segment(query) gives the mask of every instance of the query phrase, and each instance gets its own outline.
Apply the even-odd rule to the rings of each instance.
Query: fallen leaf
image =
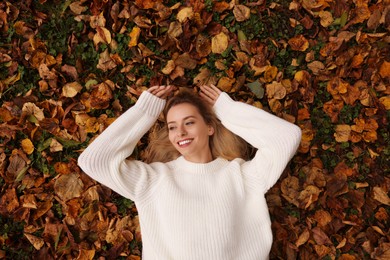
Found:
[[[383,204],[390,206],[390,199],[386,192],[385,192],[383,188],[377,186],[373,188],[373,198]]]
[[[249,19],[250,15],[250,8],[244,5],[235,5],[233,9],[233,13],[236,20],[236,21],[241,22],[242,22]]]
[[[295,51],[299,51],[303,52],[307,50],[309,46],[309,43],[307,39],[302,35],[298,35],[288,40],[288,44],[290,45],[291,49]]]
[[[69,173],[71,174],[60,175],[58,179],[55,181],[54,186],[54,190],[57,195],[61,200],[65,202],[76,197],[78,197],[82,194],[84,186],[78,174],[74,173]]]
[[[130,48],[136,46],[137,46],[140,35],[141,29],[139,27],[135,26],[132,29],[132,30],[129,35],[130,36],[130,40],[128,44],[128,45]]]
[[[337,125],[335,131],[334,136],[336,141],[339,142],[348,142],[350,137],[351,131],[351,127],[348,125],[342,124],[344,125]]]
[[[221,54],[222,53],[227,49],[228,45],[228,37],[225,33],[221,32],[220,33],[213,37],[212,36],[211,45],[211,49],[213,53]]]
[[[296,242],[295,243],[296,247],[299,247],[304,244],[309,240],[310,236],[310,231],[307,229],[305,229],[299,236]]]
[[[82,89],[83,88],[80,83],[76,82],[72,82],[64,85],[62,89],[62,95],[65,97],[75,97]]]
[[[34,146],[31,140],[27,138],[22,140],[21,144],[23,151],[29,155],[33,153],[34,149]]]
[[[192,7],[182,7],[184,8],[180,9],[176,16],[176,19],[181,23],[183,23],[187,20],[192,20],[194,16],[194,12]]]

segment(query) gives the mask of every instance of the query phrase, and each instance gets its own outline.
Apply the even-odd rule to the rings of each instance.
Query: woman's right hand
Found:
[[[166,86],[162,86],[164,85],[160,86],[154,86],[150,87],[147,91],[156,96],[162,99],[166,99],[176,88],[176,87],[170,85]]]

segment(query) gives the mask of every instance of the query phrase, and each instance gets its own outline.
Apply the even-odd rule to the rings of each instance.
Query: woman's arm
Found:
[[[155,86],[142,93],[137,103],[117,119],[86,148],[78,158],[78,163],[84,172],[94,179],[122,195],[134,200],[138,193],[142,192],[150,178],[149,174],[151,170],[147,165],[138,161],[130,161],[125,159],[131,155],[137,143],[155,122],[164,107],[165,103],[164,98],[172,91],[172,87]]]
[[[233,101],[227,94],[222,92],[214,86],[200,88],[202,92],[201,96],[211,104],[214,104],[214,110],[224,126],[234,133],[240,136],[253,146],[258,149],[253,160],[244,165],[244,172],[253,178],[266,191],[275,184],[289,161],[295,153],[299,145],[301,137],[301,131],[299,127],[265,111],[241,102]]]

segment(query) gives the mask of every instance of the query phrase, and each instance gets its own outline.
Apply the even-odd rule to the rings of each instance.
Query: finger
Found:
[[[152,94],[156,92],[156,90],[160,88],[160,86],[153,86],[149,88],[148,87],[147,91],[152,93]]]
[[[157,97],[165,99],[172,91],[173,90],[173,86],[163,86],[158,89],[157,89],[155,94]]]
[[[222,92],[219,88],[212,84],[210,84],[211,89],[213,89],[218,95],[222,93]]]
[[[212,106],[215,104],[215,100],[211,97],[203,92],[200,92],[199,94],[200,96],[204,101]]]
[[[216,98],[220,95],[219,94],[216,90],[209,86],[201,86],[201,92],[202,92],[206,95],[213,99],[218,99]]]

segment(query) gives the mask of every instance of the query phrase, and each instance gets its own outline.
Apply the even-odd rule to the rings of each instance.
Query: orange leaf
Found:
[[[30,139],[26,138],[27,139],[23,139],[21,143],[22,148],[25,153],[29,155],[33,153],[34,149],[34,146]]]
[[[337,125],[335,131],[334,136],[337,142],[348,142],[350,135],[351,131],[351,127],[349,125],[345,125],[345,124],[343,125]]]
[[[390,62],[384,61],[381,65],[379,69],[379,74],[380,74],[382,78],[386,78],[390,77]]]
[[[384,106],[386,110],[390,110],[390,95],[386,96],[379,98],[379,102]]]
[[[128,45],[130,48],[136,46],[137,46],[139,37],[140,35],[141,29],[138,27],[136,26],[135,25],[129,35],[130,36],[130,40],[128,44]]]
[[[307,39],[302,35],[299,35],[294,37],[290,39],[289,39],[288,43],[291,47],[292,50],[297,51],[302,51],[302,52],[307,50],[309,46],[309,43]]]

